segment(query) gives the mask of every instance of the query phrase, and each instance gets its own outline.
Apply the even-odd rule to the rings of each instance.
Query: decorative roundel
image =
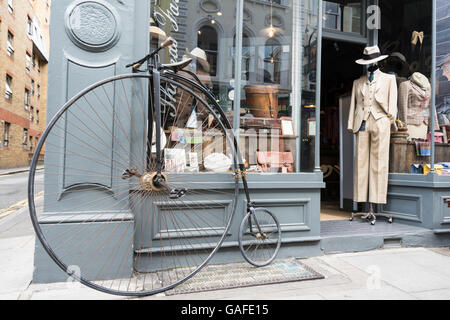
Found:
[[[73,42],[78,46],[86,50],[93,51],[104,51],[109,49],[116,44],[120,37],[119,24],[119,17],[114,8],[109,4],[102,0],[92,0],[88,1],[78,1],[68,8],[66,15],[66,31]]]
[[[216,13],[220,11],[221,9],[220,3],[216,0],[201,0],[199,5],[202,10],[207,13]]]

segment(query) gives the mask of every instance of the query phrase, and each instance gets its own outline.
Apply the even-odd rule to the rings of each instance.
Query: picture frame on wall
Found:
[[[295,132],[292,118],[286,117],[282,117],[281,119],[280,117],[281,123],[281,131],[283,136],[295,136]]]
[[[309,118],[307,121],[307,136],[310,137],[315,137],[316,135],[316,119],[314,118]]]

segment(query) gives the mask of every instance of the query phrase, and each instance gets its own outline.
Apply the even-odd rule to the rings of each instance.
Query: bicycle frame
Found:
[[[161,71],[164,67],[161,65],[158,53],[162,49],[171,44],[170,38],[158,48],[143,59],[129,66],[133,65],[133,70],[137,72],[140,66],[147,61],[147,69],[145,72],[153,76],[148,88],[148,138],[149,144],[147,147],[147,168],[150,170],[152,158],[152,151],[153,131],[155,131],[156,157],[156,161],[157,175],[160,183],[164,183],[161,172],[162,168],[161,137],[161,103],[160,99],[161,95],[160,91],[161,87]],[[255,216],[255,203],[251,201],[245,166],[242,162],[238,143],[233,133],[233,142],[238,160],[238,168],[234,173],[236,179],[241,179],[247,202],[247,212],[257,220]],[[199,90],[204,92],[211,101],[216,101],[215,97],[202,83],[195,73],[182,69],[178,71],[186,72],[192,76],[195,82],[174,72],[172,73],[172,77],[189,84]],[[220,106],[217,103],[216,108],[228,128],[232,129],[231,125]],[[259,233],[262,233],[260,225],[256,220],[256,223]]]

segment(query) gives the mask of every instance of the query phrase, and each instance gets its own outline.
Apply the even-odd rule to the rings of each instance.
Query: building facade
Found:
[[[48,117],[52,116],[72,97],[83,88],[106,77],[126,73],[125,64],[142,57],[150,48],[155,48],[162,39],[153,39],[147,31],[149,23],[175,39],[174,46],[161,52],[161,63],[178,62],[198,47],[207,55],[213,92],[233,125],[248,171],[249,186],[256,205],[268,208],[276,214],[282,226],[283,240],[280,256],[306,257],[333,252],[358,251],[380,248],[391,243],[407,246],[448,245],[450,241],[450,147],[447,130],[450,101],[449,96],[450,63],[448,30],[450,23],[450,8],[446,0],[362,0],[358,1],[284,0],[196,0],[112,1],[101,0],[81,1],[61,0],[54,8],[55,23],[52,29],[52,59],[50,69],[50,81],[53,90],[49,97]],[[368,71],[354,63],[361,57],[364,47],[377,44],[389,58],[378,65],[383,72],[395,75],[399,86],[418,72],[429,81],[430,92],[420,110],[425,123],[424,139],[411,140],[403,133],[393,130],[390,143],[390,168],[387,204],[377,206],[376,211],[393,215],[394,225],[382,220],[373,228],[360,221],[348,222],[351,211],[365,210],[365,204],[353,203],[353,176],[354,136],[346,131],[353,81]],[[100,8],[116,19],[111,19],[110,42],[105,42],[101,49],[95,46],[96,35],[88,32],[90,23],[98,26],[98,21],[88,21],[80,28],[71,30],[68,18],[79,4]],[[246,203],[245,194],[239,194],[236,218],[224,243],[226,249],[218,253],[219,261],[235,261],[240,259],[237,241],[240,218],[245,214]],[[65,278],[37,243],[35,280],[45,282]],[[138,230],[143,227],[131,204],[112,224],[96,220],[91,225],[104,224],[106,232],[132,225]],[[95,177],[64,184],[58,181],[46,190],[59,194],[79,192],[80,196],[87,195]],[[123,232],[123,241],[136,244],[123,259],[132,271],[134,256],[146,254],[155,248],[139,247],[136,234]],[[283,167],[262,163],[257,153],[270,151],[288,155]],[[48,177],[66,174],[67,168],[52,167],[47,173]],[[211,185],[220,185],[221,175],[212,173],[206,177]],[[49,237],[65,226],[55,220],[53,230],[47,225]],[[148,237],[149,242],[162,232],[154,225]],[[57,210],[65,211],[64,197],[49,212]],[[91,168],[93,163],[78,161],[80,168]],[[85,31],[76,39],[69,34]],[[272,95],[276,103],[262,96]],[[174,230],[181,235],[187,230]],[[88,47],[83,39],[92,42]]]
[[[45,128],[46,118],[47,88],[49,49],[49,32],[51,0],[22,1],[10,0],[0,3],[0,41],[1,45],[0,56],[0,87],[2,91],[2,96],[0,100],[0,168],[11,168],[29,166],[31,158],[40,136]]]

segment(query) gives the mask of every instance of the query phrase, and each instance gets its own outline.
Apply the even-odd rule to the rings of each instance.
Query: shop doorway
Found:
[[[340,174],[341,170],[340,159],[340,135],[341,129],[346,130],[348,116],[340,116],[340,99],[351,95],[352,88],[354,80],[360,77],[363,71],[361,67],[354,62],[360,57],[365,46],[363,44],[324,39],[323,45],[321,87],[321,167],[324,174],[324,181],[326,184],[326,188],[322,190],[321,217],[321,221],[340,220],[346,220],[349,216],[349,210],[341,210],[341,198]]]

